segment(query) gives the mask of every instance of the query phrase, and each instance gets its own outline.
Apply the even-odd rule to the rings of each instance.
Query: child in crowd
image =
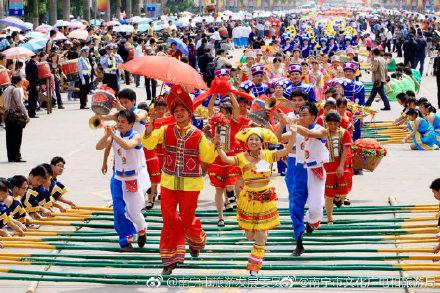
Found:
[[[76,204],[70,200],[66,198],[63,195],[68,192],[68,189],[58,180],[58,176],[62,176],[66,162],[62,157],[57,156],[51,159],[50,166],[53,174],[52,177],[49,189],[52,199],[55,203],[54,206],[58,207],[62,212],[65,211],[64,207],[56,202],[61,202],[70,206],[71,207],[76,207]],[[57,206],[62,206],[60,207]]]
[[[0,236],[5,237],[10,237],[11,235],[9,232],[3,229],[5,227],[9,227],[13,229],[18,235],[23,236],[24,234],[23,229],[25,229],[24,225],[23,225],[19,222],[16,220],[14,220],[7,205],[3,202],[8,198],[8,186],[6,185],[2,182],[0,182]]]

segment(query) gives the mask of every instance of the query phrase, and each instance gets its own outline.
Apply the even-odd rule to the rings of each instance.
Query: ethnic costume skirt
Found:
[[[217,156],[214,162],[208,165],[208,170],[207,168],[208,173],[211,183],[214,187],[223,189],[227,186],[234,186],[238,180],[241,174],[241,170],[239,167],[235,166],[228,165],[222,162],[219,156]]]
[[[237,204],[237,218],[238,224],[241,229],[253,231],[263,231],[273,229],[280,225],[279,215],[276,203],[277,197],[274,188],[265,187],[255,188],[244,186],[244,187],[239,196]]]
[[[345,196],[351,191],[352,187],[352,178],[353,174],[352,169],[347,166],[347,163],[344,169],[344,173],[342,177],[337,177],[336,173],[336,169],[337,169],[340,163],[340,158],[336,156],[334,162],[325,163],[324,167],[327,173],[325,187],[325,196],[333,198],[334,197]]]

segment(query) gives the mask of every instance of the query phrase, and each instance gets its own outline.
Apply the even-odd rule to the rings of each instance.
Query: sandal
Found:
[[[336,197],[333,202],[334,203],[336,207],[340,208],[341,207],[343,203],[341,199],[340,198],[336,199]]]
[[[218,222],[218,227],[224,227],[225,225],[225,223],[223,219],[219,219]]]
[[[151,210],[154,206],[154,202],[148,201],[145,207],[146,210]]]
[[[224,204],[225,208],[225,212],[233,212],[233,207],[231,203],[227,204]]]
[[[327,221],[327,225],[333,225],[334,223],[334,221]]]

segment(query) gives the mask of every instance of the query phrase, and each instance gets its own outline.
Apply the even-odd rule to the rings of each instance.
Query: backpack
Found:
[[[218,57],[217,57],[212,60],[214,61],[209,62],[207,65],[205,75],[207,77],[214,77],[215,70],[217,69],[217,65]]]

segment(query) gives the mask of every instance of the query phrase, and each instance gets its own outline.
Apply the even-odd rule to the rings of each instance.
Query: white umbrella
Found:
[[[54,26],[57,27],[68,27],[70,24],[71,23],[63,20],[57,20],[57,21]]]

